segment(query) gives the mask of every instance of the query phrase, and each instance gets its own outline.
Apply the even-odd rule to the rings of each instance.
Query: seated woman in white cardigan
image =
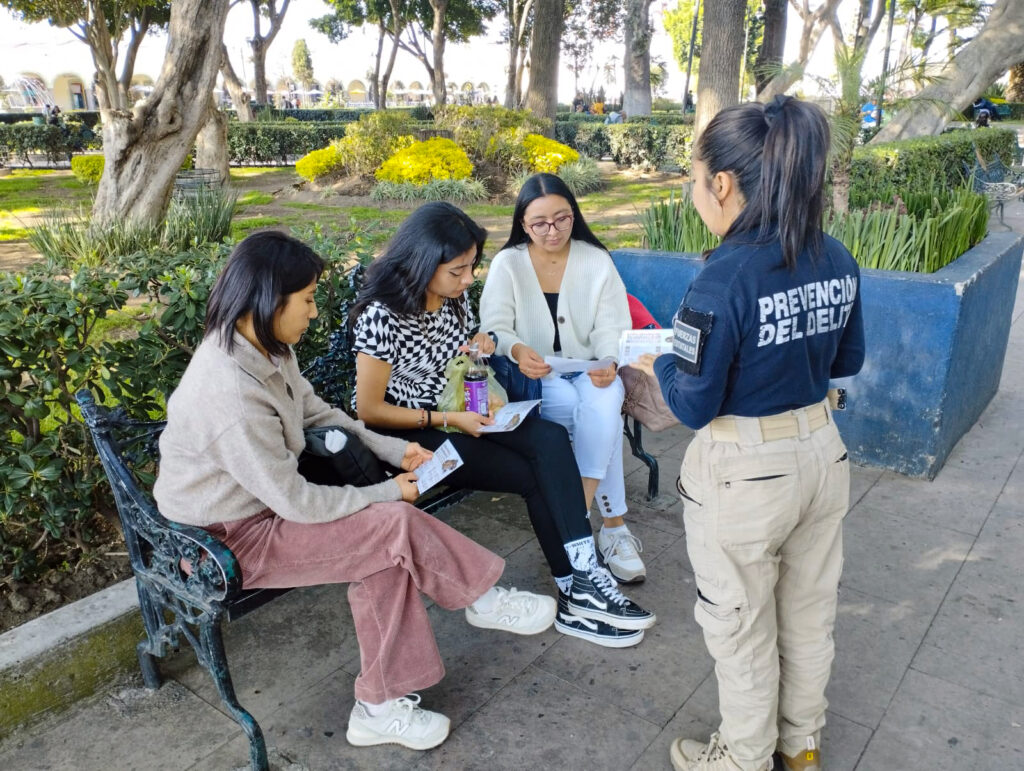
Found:
[[[566,427],[571,435],[589,508],[596,496],[604,524],[597,534],[597,546],[608,568],[615,578],[625,584],[644,580],[646,573],[639,540],[629,532],[622,516],[627,512],[623,471],[621,406],[625,394],[616,363],[621,332],[631,327],[626,290],[605,247],[588,228],[571,191],[559,177],[549,174],[535,174],[525,182],[517,199],[510,238],[492,262],[480,302],[481,327],[497,335],[496,353],[513,359],[525,377],[542,380],[542,416]],[[556,354],[571,358],[612,361],[606,368],[558,376],[552,374],[543,357]]]

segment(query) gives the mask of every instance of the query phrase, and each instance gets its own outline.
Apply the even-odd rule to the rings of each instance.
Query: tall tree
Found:
[[[220,71],[226,89],[227,89],[236,112],[237,119],[241,122],[251,122],[254,118],[250,96],[246,90],[246,86],[237,75],[231,63],[227,47],[222,42],[221,51],[222,62]]]
[[[574,76],[574,91],[579,94],[579,77],[592,62],[596,42],[612,40],[621,41],[624,18],[624,9],[621,0],[567,0],[565,20],[561,37],[561,50],[567,61],[567,66]]]
[[[292,71],[296,81],[300,83],[304,91],[308,92],[311,88],[314,81],[314,72],[310,53],[305,40],[301,38],[296,40],[293,46],[292,57]]]
[[[783,62],[786,33],[787,11],[787,0],[764,0],[764,27],[762,43],[758,50],[754,70],[756,92],[760,94]]]
[[[252,51],[252,59],[254,71],[254,83],[255,101],[260,104],[269,104],[266,75],[266,57],[267,51],[281,28],[290,0],[282,0],[280,9],[277,8],[277,0],[249,0],[253,16],[253,34],[249,41]],[[262,22],[265,18],[270,25],[264,34]]]
[[[921,90],[876,136],[872,142],[882,142],[940,133],[951,115],[963,110],[1010,66],[1017,65],[1024,59],[1021,42],[1024,37],[1024,3],[1019,0],[997,0],[981,30],[939,73],[935,82]]]
[[[744,51],[744,29],[747,0],[714,0],[703,5],[703,37],[702,56],[694,134],[698,135],[703,128],[721,109],[738,103],[740,74]]]
[[[809,0],[790,0],[790,4],[798,14],[802,22],[800,41],[796,58],[788,63],[767,82],[758,93],[758,100],[767,101],[785,92],[803,76],[804,70],[823,33],[836,20],[836,12],[841,0],[820,0],[819,4],[812,9]]]
[[[623,63],[625,82],[623,108],[628,115],[649,115],[651,111],[652,97],[651,91],[650,48],[652,29],[649,16],[651,0],[625,0],[624,37],[625,49]],[[745,0],[740,3],[745,6]]]
[[[174,178],[208,116],[210,97],[221,62],[221,47],[229,0],[175,0],[171,8],[168,41],[161,73],[150,96],[132,111],[104,109],[102,115],[105,168],[96,193],[93,210],[94,219],[102,223],[121,220],[155,223],[162,219],[170,199]]]
[[[526,107],[539,117],[554,119],[557,109],[558,71],[560,50],[560,43],[564,21],[565,0],[535,0],[534,26],[531,39],[530,56],[531,66],[530,81],[526,99]]]
[[[76,37],[89,46],[97,76],[98,100],[101,108],[127,109],[131,103],[129,92],[138,50],[147,33],[166,26],[170,15],[170,2],[155,0],[0,0],[0,6],[9,9],[28,22],[48,21],[51,25],[66,28]],[[117,70],[121,44],[127,34],[128,40],[119,76]]]
[[[504,106],[510,110],[522,105],[522,77],[529,45],[529,37],[532,26],[534,0],[504,0],[503,7],[506,19],[506,28],[504,34],[508,47],[508,61],[505,100]]]

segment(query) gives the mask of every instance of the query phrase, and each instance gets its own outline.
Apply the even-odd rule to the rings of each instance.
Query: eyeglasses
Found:
[[[570,229],[574,218],[573,214],[567,214],[558,218],[552,222],[547,221],[543,221],[532,223],[528,227],[536,236],[543,236],[547,235],[553,226],[556,231],[563,232]]]

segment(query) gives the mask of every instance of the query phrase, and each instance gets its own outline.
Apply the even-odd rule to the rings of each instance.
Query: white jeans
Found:
[[[584,373],[570,381],[557,376],[543,379],[541,414],[543,418],[559,423],[568,430],[581,476],[599,480],[596,497],[601,515],[606,518],[624,515],[627,511],[622,454],[622,442],[623,424],[621,408],[624,397],[624,387],[618,375],[605,389],[594,386],[589,376]]]

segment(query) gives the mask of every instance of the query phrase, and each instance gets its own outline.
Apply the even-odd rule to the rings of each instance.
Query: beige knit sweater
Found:
[[[201,526],[246,518],[268,508],[284,519],[307,523],[327,522],[350,515],[376,502],[401,500],[401,489],[394,479],[363,488],[322,486],[309,483],[297,472],[297,458],[305,446],[303,431],[307,426],[340,425],[356,433],[373,453],[392,466],[400,466],[407,442],[377,434],[318,398],[298,368],[293,354],[274,364],[237,333],[231,355],[213,339],[203,340],[168,402],[168,423],[160,439],[161,461],[154,493],[161,514],[174,521]]]
[[[572,240],[558,299],[557,312],[562,356],[583,359],[617,359],[621,332],[632,327],[625,287],[608,253],[588,243]],[[497,335],[496,353],[511,357],[511,348],[521,341],[543,357],[553,353],[554,325],[526,245],[504,249],[495,256],[490,266],[480,302],[481,329]]]

